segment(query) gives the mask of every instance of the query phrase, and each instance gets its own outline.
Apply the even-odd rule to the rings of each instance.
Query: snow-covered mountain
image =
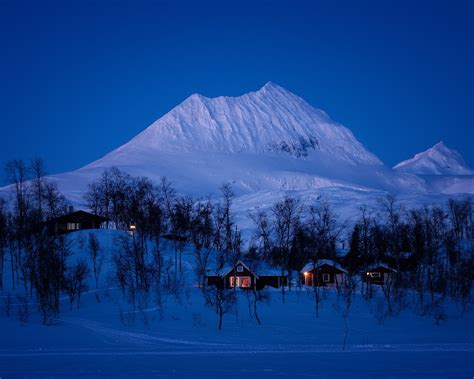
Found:
[[[432,191],[445,194],[454,194],[465,193],[474,194],[474,170],[469,167],[465,162],[460,153],[446,146],[443,142],[439,142],[429,149],[417,154],[412,158],[399,163],[394,167],[395,171],[415,174],[424,180],[427,185]]]
[[[387,167],[358,141],[349,129],[331,120],[327,114],[309,104],[301,98],[273,83],[269,82],[259,90],[236,97],[225,97],[209,98],[196,94],[192,95],[126,144],[74,173],[82,177],[90,177],[108,167],[117,166],[135,175],[144,175],[154,179],[166,175],[181,192],[204,195],[215,192],[223,182],[231,182],[237,193],[244,194],[264,190],[302,190],[335,187],[353,188],[359,190],[381,189],[395,191],[425,191],[424,182],[412,174],[398,173]]]
[[[208,98],[197,94],[192,95],[127,143],[94,162],[78,170],[51,176],[65,195],[74,205],[84,206],[83,196],[89,183],[98,178],[104,169],[115,166],[135,176],[146,176],[156,181],[165,175],[180,193],[196,196],[218,195],[220,185],[230,182],[236,195],[235,204],[242,225],[248,222],[248,212],[257,207],[269,207],[287,191],[304,200],[311,201],[320,196],[326,197],[344,217],[357,215],[361,205],[377,207],[377,200],[388,192],[399,194],[411,207],[421,203],[445,202],[447,193],[474,193],[471,178],[464,182],[451,176],[448,184],[441,175],[437,181],[401,169],[399,164],[395,170],[385,165],[359,142],[349,129],[335,122],[324,112],[314,107],[298,96],[273,83],[269,82],[259,90],[235,97]],[[461,168],[462,159],[454,159]],[[9,190],[0,188],[0,194]],[[450,156],[457,157],[453,152]]]
[[[192,95],[168,113],[155,122],[132,140],[93,165],[118,161],[137,151],[146,153],[151,151],[175,153],[206,152],[275,154],[282,153],[296,157],[306,157],[314,151],[330,154],[351,164],[365,164],[382,165],[381,161],[361,145],[355,138],[350,130],[332,121],[326,113],[311,106],[301,98],[273,83],[269,82],[258,91],[249,93],[236,97],[226,97],[208,98],[198,94]]]
[[[404,172],[422,175],[474,175],[474,170],[469,167],[458,152],[446,146],[442,141],[427,150],[417,154],[412,158],[401,162],[394,166],[394,169],[400,172]]]

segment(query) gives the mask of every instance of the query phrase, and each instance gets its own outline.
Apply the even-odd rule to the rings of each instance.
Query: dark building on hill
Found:
[[[209,269],[206,277],[208,285],[214,285],[220,288],[225,288],[229,289],[235,287],[245,289],[253,289],[260,290],[268,286],[270,287],[277,288],[287,285],[287,275],[282,273],[280,270],[269,267],[266,265],[262,265],[257,269],[253,270],[241,261],[239,261],[233,266],[224,267],[220,271]]]
[[[49,221],[49,226],[52,231],[56,233],[62,234],[71,232],[79,230],[90,229],[98,229],[102,228],[104,223],[108,222],[107,218],[90,213],[82,210],[78,210],[58,217],[53,219]]]
[[[373,265],[368,268],[367,272],[363,273],[362,278],[367,282],[372,284],[383,285],[388,281],[392,279],[394,275],[397,271],[389,266],[382,263],[378,263]]]
[[[310,262],[301,270],[300,277],[301,283],[307,286],[317,286],[336,287],[343,284],[346,279],[347,271],[341,265],[331,260],[325,259],[321,259],[314,262]]]

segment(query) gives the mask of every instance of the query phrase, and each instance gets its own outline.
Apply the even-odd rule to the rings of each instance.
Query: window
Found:
[[[330,282],[330,274],[326,273],[324,274],[322,274],[322,276],[323,282],[328,283],[326,282]]]
[[[243,272],[243,266],[239,265],[238,267],[237,265],[237,272]]]
[[[240,277],[240,287],[247,288],[249,288],[251,285],[251,278],[246,276],[247,277]]]
[[[381,277],[381,273],[379,272],[370,272],[369,275],[371,278],[379,278]]]
[[[78,223],[67,223],[67,230],[79,230],[80,228],[80,224]]]
[[[234,287],[234,280],[236,280],[236,286],[239,287],[243,288],[247,288],[251,287],[251,278],[247,276],[239,277],[230,276],[230,287]]]

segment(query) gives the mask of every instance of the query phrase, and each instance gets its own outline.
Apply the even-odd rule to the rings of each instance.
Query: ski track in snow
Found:
[[[360,344],[348,345],[343,351],[341,344],[323,344],[319,345],[289,344],[230,344],[212,343],[160,337],[142,333],[131,332],[105,327],[94,321],[76,318],[58,319],[57,321],[85,328],[94,332],[118,344],[127,343],[131,347],[99,348],[95,349],[85,348],[67,348],[35,349],[22,351],[0,350],[0,357],[42,356],[65,355],[71,356],[104,355],[177,355],[200,354],[206,355],[213,354],[219,355],[232,354],[240,354],[244,355],[255,354],[276,354],[289,353],[293,354],[304,353],[329,353],[394,352],[424,352],[474,352],[474,343],[445,343],[423,344]]]
[[[454,344],[383,344],[355,345],[347,346],[345,350],[342,350],[341,345],[297,346],[293,345],[288,346],[280,345],[276,349],[274,345],[251,346],[243,345],[232,345],[226,346],[225,350],[214,349],[186,350],[161,350],[147,349],[143,350],[127,349],[75,349],[71,348],[61,349],[43,349],[20,351],[15,352],[10,350],[0,351],[0,357],[23,357],[46,356],[115,356],[154,355],[227,355],[281,354],[286,354],[349,353],[367,353],[384,352],[391,353],[410,352],[414,353],[441,352],[474,352],[474,344]],[[205,344],[195,343],[198,345],[207,345]]]
[[[82,327],[97,333],[116,342],[127,342],[131,344],[142,346],[152,346],[160,343],[180,345],[214,346],[225,346],[222,344],[204,343],[196,341],[190,341],[178,339],[167,338],[152,336],[147,334],[131,332],[105,327],[96,322],[84,319],[56,319],[58,321]]]

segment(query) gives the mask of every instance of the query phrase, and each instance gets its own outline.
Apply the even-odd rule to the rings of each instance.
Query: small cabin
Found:
[[[63,234],[79,230],[90,229],[98,229],[102,228],[104,223],[108,222],[107,218],[87,212],[82,210],[78,210],[69,213],[58,217],[53,219],[49,222],[50,226],[54,231],[56,233]]]
[[[249,289],[254,288],[257,290],[261,290],[266,287],[281,288],[279,287],[287,285],[287,275],[283,275],[280,270],[269,267],[265,265],[257,269],[253,270],[247,265],[241,261],[239,261],[233,266],[225,267],[217,273],[216,270],[209,269],[206,277],[208,285],[213,285],[223,289],[224,288],[228,289],[233,288]]]
[[[368,283],[379,285],[383,285],[389,280],[390,280],[397,271],[389,266],[383,263],[379,263],[369,267],[365,273],[363,273],[363,279]]]
[[[300,273],[300,281],[306,286],[320,286],[335,287],[344,283],[348,272],[341,265],[331,260],[325,259],[321,259],[314,262],[310,262],[304,266]]]

